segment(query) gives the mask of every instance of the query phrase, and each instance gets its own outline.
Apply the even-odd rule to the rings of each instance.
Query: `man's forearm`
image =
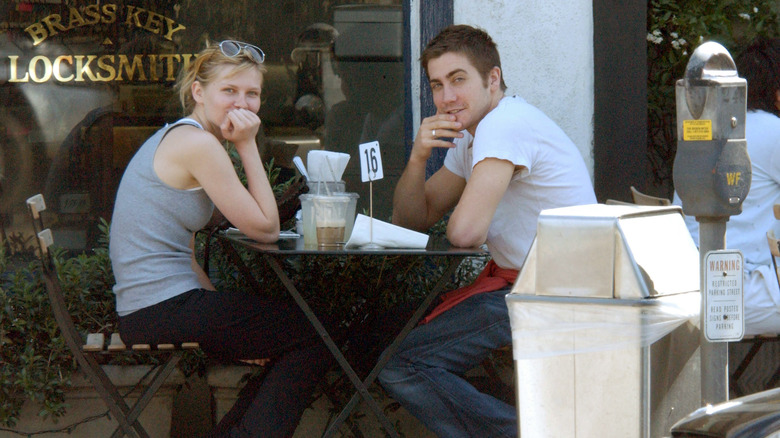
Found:
[[[397,225],[412,229],[423,230],[427,228],[427,215],[428,207],[425,192],[425,162],[414,161],[410,159],[403,173],[396,186],[393,201],[393,213],[392,222]]]

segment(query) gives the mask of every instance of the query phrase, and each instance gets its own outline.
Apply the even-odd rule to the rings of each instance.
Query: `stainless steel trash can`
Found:
[[[524,437],[587,438],[663,437],[667,435],[672,424],[700,406],[699,311],[699,262],[698,251],[687,230],[679,207],[648,207],[595,204],[542,211],[539,219],[536,238],[518,278],[507,300],[512,328],[520,434]]]

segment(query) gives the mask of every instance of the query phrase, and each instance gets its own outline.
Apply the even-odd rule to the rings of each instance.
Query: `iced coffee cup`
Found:
[[[342,246],[345,242],[345,231],[347,220],[347,213],[350,197],[348,196],[333,195],[329,196],[313,196],[314,223],[315,222],[317,245],[322,248],[336,248]]]

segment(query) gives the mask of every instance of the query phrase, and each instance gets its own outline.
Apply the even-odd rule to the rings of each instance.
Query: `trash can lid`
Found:
[[[625,205],[592,204],[571,207],[543,210],[538,219],[536,237],[511,293],[553,296],[567,296],[633,299],[699,291],[699,257],[698,250],[684,223],[682,211],[679,206],[654,207]]]

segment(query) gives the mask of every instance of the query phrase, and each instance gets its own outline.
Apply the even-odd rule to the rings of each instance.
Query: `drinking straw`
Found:
[[[328,166],[330,173],[334,182],[337,180],[335,174],[334,170],[332,166],[328,156],[325,156],[326,162]]]
[[[321,180],[317,182],[317,188],[318,186],[317,193],[319,196],[321,193],[321,186],[324,185],[326,191],[326,195],[331,196],[331,192],[329,187],[327,183],[327,181],[321,181]]]
[[[333,181],[336,182],[335,172],[334,171],[328,156],[326,154],[325,159],[327,164]],[[329,188],[328,190],[328,186],[326,183],[326,190],[328,191],[328,195],[331,195]]]

